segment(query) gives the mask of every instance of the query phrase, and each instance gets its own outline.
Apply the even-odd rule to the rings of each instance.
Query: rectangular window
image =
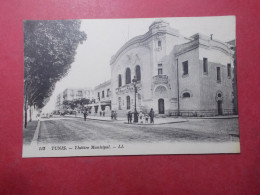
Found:
[[[102,91],[102,98],[104,98],[104,91]]]
[[[183,65],[183,75],[188,75],[188,61],[186,61],[182,63]]]
[[[221,78],[220,67],[217,67],[217,82],[221,82]]]
[[[207,58],[203,58],[203,72],[204,74],[208,74],[208,59]]]
[[[121,110],[122,109],[121,106],[121,97],[118,97],[118,107],[119,105],[118,109]]]
[[[161,47],[161,41],[159,39],[158,43],[158,47]]]
[[[76,96],[81,97],[83,96],[83,92],[80,90],[78,91]]]
[[[100,99],[100,92],[98,92],[98,99]]]
[[[109,97],[110,93],[110,89],[107,89],[107,97]]]
[[[127,96],[126,98],[127,106],[127,110],[131,109],[130,108],[130,96]]]
[[[230,79],[231,76],[231,64],[227,64],[227,74]]]
[[[162,64],[158,64],[158,75],[162,75],[163,73]]]

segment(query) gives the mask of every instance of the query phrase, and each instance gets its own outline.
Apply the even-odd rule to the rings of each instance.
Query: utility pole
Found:
[[[138,123],[138,114],[136,108],[136,101],[137,87],[136,88],[137,80],[135,75],[133,80],[132,80],[134,87],[135,102],[135,106],[134,104],[135,108],[134,113],[134,122],[137,123]]]
[[[177,99],[177,103],[178,105],[177,116],[181,115],[180,114],[180,110],[179,95],[179,78],[178,63],[178,59],[176,59],[177,67],[177,96],[178,94]]]

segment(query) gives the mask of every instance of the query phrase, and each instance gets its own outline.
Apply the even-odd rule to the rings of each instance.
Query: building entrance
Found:
[[[159,99],[158,102],[158,108],[159,114],[164,114],[165,113],[164,108],[164,99]]]
[[[223,115],[222,102],[221,100],[218,100],[217,103],[218,115]]]

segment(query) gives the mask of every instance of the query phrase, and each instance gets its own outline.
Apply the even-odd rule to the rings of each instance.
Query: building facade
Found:
[[[111,80],[104,82],[100,84],[94,88],[94,97],[95,101],[88,105],[89,110],[90,114],[95,115],[99,113],[100,111],[104,112],[103,111],[107,112],[104,114],[106,115],[110,114],[111,106]]]
[[[153,23],[146,34],[135,37],[124,44],[112,58],[110,63],[111,69],[111,103],[112,109],[117,111],[119,114],[124,115],[130,110],[134,111],[135,103],[135,93],[133,81],[134,76],[137,81],[136,107],[138,111],[148,112],[152,107],[156,114],[167,115],[202,116],[213,116],[233,113],[233,92],[232,83],[234,75],[233,71],[234,67],[233,51],[231,45],[201,34],[196,34],[190,37],[185,37],[180,34],[178,30],[171,28],[167,22],[161,20]]]
[[[56,100],[56,104],[55,109],[58,110],[63,110],[64,108],[63,102],[67,100],[68,101],[76,100],[77,99],[81,99],[83,98],[91,100],[94,99],[94,91],[90,88],[67,88],[57,96]]]

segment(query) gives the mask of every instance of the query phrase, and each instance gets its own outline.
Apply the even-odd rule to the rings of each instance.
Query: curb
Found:
[[[88,118],[88,117],[85,119],[89,120],[103,121],[110,122],[115,122],[123,124],[132,125],[159,125],[168,124],[179,123],[186,122],[190,121],[186,119],[181,121],[165,122],[156,124],[152,124],[148,123],[149,124],[141,123],[132,123],[130,124],[126,122],[123,122],[126,120],[104,120],[97,118]],[[84,119],[83,117],[78,116],[74,117],[66,116],[64,117],[73,118],[77,118]],[[121,123],[122,122],[124,123]]]
[[[171,122],[167,122],[155,124],[147,123],[149,124],[141,123],[130,123],[124,122],[124,124],[131,125],[141,125],[148,126],[152,125],[150,126],[158,125],[171,124],[175,123],[179,123],[188,122],[188,120],[183,120],[185,121],[179,121]]]
[[[34,136],[32,140],[31,145],[35,146],[36,145],[38,144],[38,140],[40,125],[40,120],[38,120],[38,123],[35,131]]]
[[[239,118],[239,116],[232,116],[228,117],[189,117],[189,119],[230,119]]]
[[[107,120],[96,118],[87,118],[89,117],[85,118],[88,120],[94,120],[101,121],[114,122],[121,122],[125,120]],[[64,117],[73,118],[77,118],[84,119],[83,117],[78,116],[74,117],[66,116]]]
[[[113,122],[122,122],[124,120],[109,120],[95,119],[91,118],[87,118],[85,119],[92,120],[102,121]]]

